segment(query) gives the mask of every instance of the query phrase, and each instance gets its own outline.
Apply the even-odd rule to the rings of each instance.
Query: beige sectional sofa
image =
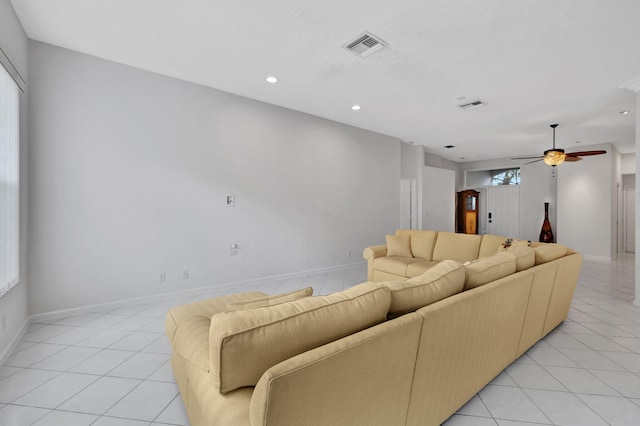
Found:
[[[530,246],[518,241],[504,252],[501,244],[506,240],[496,236],[470,236],[429,231],[397,231],[397,235],[408,235],[410,251],[406,252],[406,238],[391,239],[390,253],[401,248],[406,256],[386,256],[387,246],[365,248],[371,281],[328,296],[310,296],[311,288],[271,297],[259,292],[243,293],[196,302],[171,309],[166,320],[167,333],[173,349],[172,367],[192,425],[278,425],[351,425],[439,425],[463,405],[499,373],[566,318],[583,260],[579,254],[557,244]],[[421,263],[430,267],[408,279],[409,266]],[[397,261],[402,266],[385,264],[382,259]]]

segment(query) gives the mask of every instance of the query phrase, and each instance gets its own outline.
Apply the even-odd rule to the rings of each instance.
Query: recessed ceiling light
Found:
[[[266,81],[273,84],[278,82],[278,79],[276,77],[272,76],[268,76],[266,79]]]
[[[582,142],[579,140],[574,142],[575,144],[579,144]]]
[[[356,111],[361,109],[361,106],[359,105],[354,105],[350,108],[352,108],[352,110]]]
[[[456,146],[450,145],[445,145],[444,148],[450,149],[455,147]]]
[[[621,111],[620,114],[625,115],[629,114],[630,110],[623,110],[625,111]]]

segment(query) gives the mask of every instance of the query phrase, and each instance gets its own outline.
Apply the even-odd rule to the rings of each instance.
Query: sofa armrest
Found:
[[[386,256],[387,251],[387,247],[383,244],[384,245],[378,245],[367,247],[364,249],[363,254],[363,258],[366,260],[374,259],[374,258]]]
[[[367,276],[368,281],[373,281],[373,264],[375,259],[377,258],[386,256],[387,252],[387,248],[386,245],[376,245],[374,246],[366,247],[363,252],[363,257],[367,262]]]
[[[263,374],[254,390],[250,405],[251,426],[321,426],[325,425],[344,426],[381,424],[388,425],[404,424],[410,395],[422,320],[418,314],[413,313],[388,321],[288,359],[272,367]],[[363,411],[362,407],[379,407]]]

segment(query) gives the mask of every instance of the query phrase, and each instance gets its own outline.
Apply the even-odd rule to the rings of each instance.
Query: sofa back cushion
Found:
[[[551,261],[567,255],[567,248],[562,245],[553,243],[549,243],[545,244],[543,243],[533,247],[535,254],[535,264],[537,265]]]
[[[210,375],[213,383],[222,394],[241,387],[254,386],[267,369],[289,358],[374,325],[385,321],[391,300],[390,289],[374,283],[365,283],[328,296],[310,297],[263,308],[219,313],[212,317],[209,331]]]
[[[494,255],[498,250],[502,248],[501,244],[508,238],[504,237],[490,234],[484,234],[482,238],[481,244],[479,250],[478,258],[488,257]]]
[[[480,286],[512,274],[516,272],[516,257],[513,253],[505,252],[501,252],[492,256],[474,261],[465,266],[466,276],[464,288],[466,290]]]
[[[396,235],[410,235],[410,239],[411,251],[414,257],[426,260],[432,260],[434,246],[438,232],[427,230],[396,230]]]
[[[449,232],[439,232],[436,239],[433,254],[433,260],[439,261],[446,260],[455,260],[462,263],[467,261],[474,260],[478,258],[479,249],[482,239],[481,235],[455,233]]]
[[[391,304],[389,310],[389,317],[395,317],[418,309],[462,291],[465,283],[465,269],[459,262],[451,260],[445,260],[434,266],[423,274],[405,281],[392,281],[380,283],[391,290]]]
[[[506,250],[506,252],[514,254],[516,257],[516,273],[521,271],[533,267],[535,264],[535,252],[533,248],[525,245],[513,245]]]
[[[296,290],[282,294],[257,298],[245,301],[232,302],[227,305],[226,311],[231,311],[264,307],[271,306],[312,296],[313,294],[313,287],[307,287],[302,289]]]
[[[386,235],[387,257],[393,257],[397,256],[402,257],[413,257],[411,250],[410,239],[410,235]]]

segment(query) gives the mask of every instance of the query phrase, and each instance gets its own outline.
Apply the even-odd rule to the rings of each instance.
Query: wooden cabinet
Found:
[[[456,232],[468,234],[478,234],[478,208],[479,192],[472,190],[465,190],[457,193],[456,206]]]

